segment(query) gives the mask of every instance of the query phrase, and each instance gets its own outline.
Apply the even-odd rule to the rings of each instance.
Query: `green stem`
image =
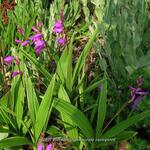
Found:
[[[119,115],[122,110],[124,110],[124,108],[128,105],[130,101],[126,101],[128,102],[125,102],[122,106],[112,118],[105,127],[102,132],[103,133],[114,119]]]

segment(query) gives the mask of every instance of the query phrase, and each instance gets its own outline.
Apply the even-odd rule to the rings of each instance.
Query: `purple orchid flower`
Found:
[[[63,32],[63,24],[61,20],[56,20],[56,21],[53,28],[53,33],[58,33],[59,34]]]
[[[15,42],[18,43],[22,43],[22,41],[18,39],[15,39]]]
[[[57,41],[58,45],[65,45],[66,41],[66,39],[64,38],[58,38]]]
[[[38,143],[38,147],[37,150],[45,150],[43,148],[43,144],[41,143],[39,145]]]
[[[30,41],[26,40],[28,41],[23,41],[16,39],[15,40],[16,43],[21,43],[21,44],[23,47],[30,43]]]
[[[142,84],[143,80],[142,79],[138,80],[137,78],[137,86],[139,87],[135,88],[131,86],[129,86],[130,89],[131,101],[133,101],[133,109],[137,109],[138,107],[139,102],[142,100],[142,97],[147,95],[149,93],[145,91],[140,87]]]
[[[45,42],[46,41],[42,40],[43,34],[41,33],[40,32],[38,29],[33,26],[32,29],[36,34],[30,37],[25,41],[23,41],[16,39],[15,40],[16,43],[21,43],[22,46],[26,46],[26,45],[30,44],[31,41],[31,46],[33,43],[35,50],[36,54],[38,54],[39,55],[45,47]]]
[[[43,49],[44,47],[45,49],[45,41],[41,40],[37,40],[34,44],[35,44],[35,52],[38,54],[40,54]]]
[[[39,33],[39,30],[37,29],[33,26],[32,29],[34,32]]]
[[[46,147],[46,150],[53,150],[53,148],[52,144],[48,144]],[[43,145],[41,142],[39,145],[38,143],[38,146],[37,150],[44,150]]]
[[[6,58],[5,56],[3,60],[4,62],[5,63],[6,63],[10,65],[14,59],[14,57],[12,56],[6,56]]]
[[[46,150],[53,150],[52,144],[48,144],[46,148]]]
[[[12,77],[16,77],[18,75],[22,75],[22,72],[18,70],[13,72],[12,73]]]
[[[42,33],[37,33],[39,34],[36,34],[32,36],[29,38],[32,42],[37,42],[35,41],[40,40],[43,35]]]
[[[21,44],[23,47],[29,44],[31,42],[27,41],[22,42]]]

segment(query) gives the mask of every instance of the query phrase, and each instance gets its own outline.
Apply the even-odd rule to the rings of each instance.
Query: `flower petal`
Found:
[[[16,77],[18,75],[22,75],[22,72],[18,70],[13,72],[12,73],[12,77]]]
[[[30,43],[29,41],[25,41],[20,44],[23,46],[23,47]]]
[[[41,143],[39,145],[38,143],[38,147],[37,150],[45,150],[43,148],[43,144]]]
[[[14,59],[14,57],[12,56],[7,56],[3,59],[4,63],[6,63],[10,65]]]
[[[46,150],[53,150],[52,144],[48,144],[46,148]]]

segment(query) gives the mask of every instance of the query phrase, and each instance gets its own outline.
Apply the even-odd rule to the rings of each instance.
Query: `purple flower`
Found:
[[[18,70],[13,72],[12,73],[12,77],[16,77],[18,75],[22,75],[22,72]]]
[[[23,41],[16,39],[15,40],[16,43],[21,43],[21,44],[23,47],[30,43],[27,39],[27,41]]]
[[[37,29],[33,26],[32,29],[34,32],[39,33],[39,30]]]
[[[38,143],[38,147],[37,150],[45,150],[43,148],[43,144],[41,143],[39,145]]]
[[[18,39],[15,39],[15,42],[18,43],[22,43],[22,41]]]
[[[41,28],[43,24],[42,23],[37,21],[36,25],[37,23],[37,27]]]
[[[133,105],[133,109],[137,109],[140,101],[142,100],[142,96],[138,96],[134,101]]]
[[[30,43],[29,41],[25,41],[20,44],[23,46],[23,47]]]
[[[37,33],[39,34],[36,34],[30,37],[29,39],[34,42],[38,40],[40,40],[43,35],[42,33]]]
[[[45,48],[45,41],[41,40],[36,40],[38,41],[35,41],[34,45],[35,43],[35,52],[38,54],[40,54],[43,48]]]
[[[54,25],[53,29],[53,33],[59,33],[59,34],[63,32],[63,24],[61,20],[57,20]]]
[[[6,63],[10,65],[14,59],[14,57],[12,56],[7,56],[3,59],[4,63]]]
[[[143,81],[142,78],[139,80],[137,78],[137,86],[139,87],[135,88],[131,86],[129,86],[130,90],[130,92],[131,98],[130,96],[131,102],[132,100],[134,104],[133,105],[133,109],[136,109],[137,108],[139,103],[142,99],[142,96],[146,96],[148,93],[149,92],[145,92],[140,86],[141,86]]]
[[[57,39],[58,45],[64,45],[66,43],[66,39],[64,38],[59,38]]]
[[[46,150],[53,150],[52,144],[48,144],[46,148]]]
[[[58,28],[63,27],[62,21],[60,20],[56,20],[55,25],[54,23],[54,27]]]

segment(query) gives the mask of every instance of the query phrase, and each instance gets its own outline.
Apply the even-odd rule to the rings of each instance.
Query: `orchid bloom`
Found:
[[[33,42],[30,44],[34,44],[34,46],[36,54],[38,54],[39,55],[45,47],[45,41],[41,39],[43,36],[43,34],[39,32],[40,31],[33,26],[32,29],[36,34],[30,37],[25,41],[23,41],[16,39],[15,40],[16,43],[21,43],[22,46],[25,46],[31,42]]]
[[[18,75],[22,75],[22,72],[18,70],[13,72],[12,73],[12,77],[16,77]]]
[[[38,147],[37,150],[45,150],[43,148],[43,144],[41,143],[39,145],[38,143]]]
[[[41,142],[40,144],[38,144],[37,150],[44,150],[43,145]],[[46,150],[53,150],[53,148],[52,144],[48,144],[46,147]]]
[[[4,63],[6,63],[10,65],[14,59],[14,57],[12,56],[7,56],[3,59]]]
[[[143,81],[142,79],[138,80],[140,79],[137,79],[137,83],[138,87],[137,88],[131,87],[133,86],[129,86],[130,89],[131,101],[133,101],[134,105],[133,103],[133,109],[137,109],[139,103],[142,99],[142,96],[146,96],[148,93],[149,92],[145,92],[141,87],[138,86],[142,86],[141,85]]]
[[[53,150],[52,144],[48,144],[46,148],[46,150]]]
[[[66,39],[64,38],[58,38],[57,41],[58,45],[65,45],[66,41]]]
[[[61,20],[56,20],[56,21],[53,28],[53,33],[58,33],[59,34],[63,32],[63,24]]]
[[[21,43],[21,44],[23,47],[30,43],[30,41],[26,40],[28,41],[23,41],[16,39],[15,40],[16,43]]]

